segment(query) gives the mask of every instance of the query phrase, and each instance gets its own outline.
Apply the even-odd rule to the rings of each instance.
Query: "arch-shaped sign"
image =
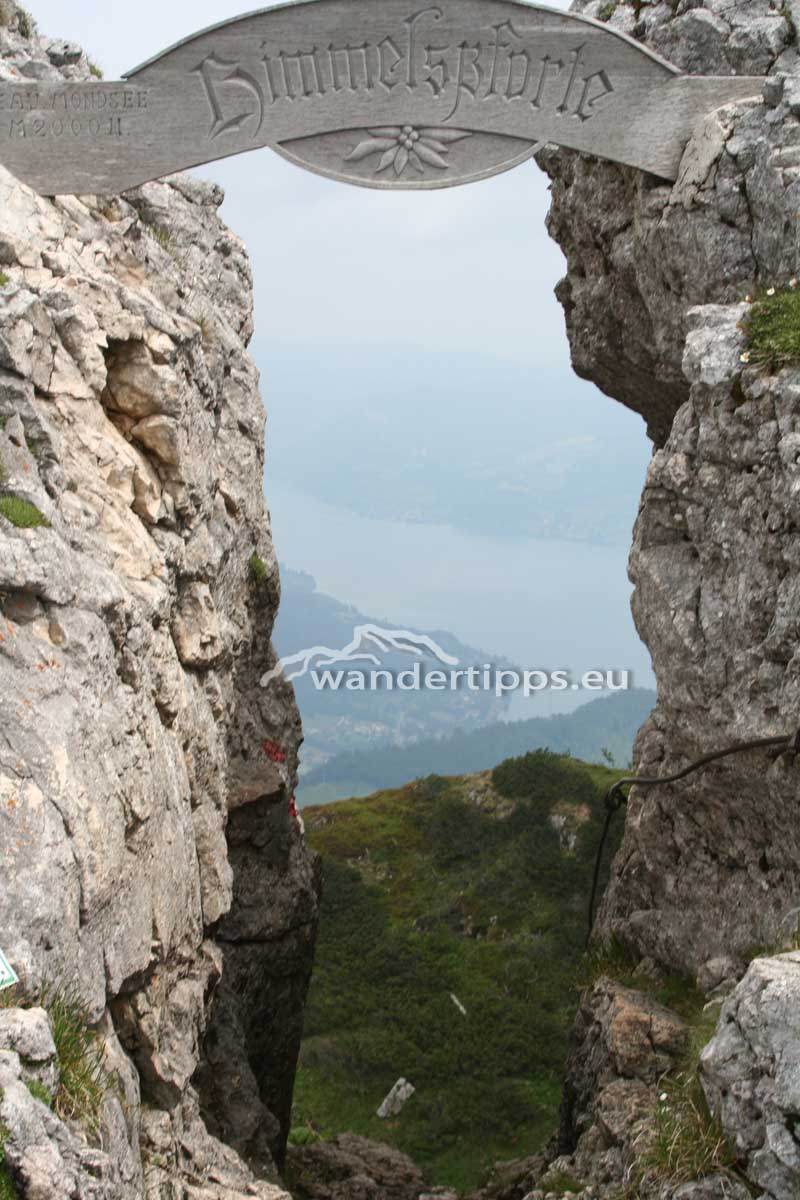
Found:
[[[725,103],[761,93],[759,78],[687,76],[629,37],[593,19],[515,0],[302,0],[228,21],[188,38],[128,73],[122,82],[0,83],[0,163],[42,193],[115,193],[173,172],[266,146],[299,165],[338,180],[376,188],[427,189],[470,182],[508,169],[529,158],[542,143],[551,142],[636,167],[667,179],[676,179],[682,153],[698,120]]]

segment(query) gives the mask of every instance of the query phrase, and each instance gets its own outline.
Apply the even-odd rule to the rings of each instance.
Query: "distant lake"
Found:
[[[447,526],[415,524],[360,517],[270,479],[268,468],[265,488],[272,518],[274,540],[279,559],[289,567],[314,575],[319,590],[356,606],[363,613],[396,625],[409,625],[429,631],[446,630],[488,653],[507,657],[524,669],[569,670],[576,674],[592,669],[631,671],[636,686],[655,686],[648,652],[638,638],[630,613],[630,586],[626,573],[628,545],[594,545],[569,541],[496,538],[459,531]],[[599,693],[543,693],[527,701],[513,702],[511,719],[568,711]]]

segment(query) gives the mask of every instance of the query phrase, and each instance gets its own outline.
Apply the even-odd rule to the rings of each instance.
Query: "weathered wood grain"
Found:
[[[306,0],[242,17],[194,35],[147,62],[118,83],[0,84],[0,163],[42,193],[114,193],[175,171],[265,146],[303,166],[336,179],[371,187],[424,189],[465,183],[511,168],[547,141],[637,167],[666,179],[676,179],[682,153],[697,121],[722,104],[761,93],[760,78],[685,76],[632,39],[595,20],[513,0],[442,0],[432,5],[410,0]]]

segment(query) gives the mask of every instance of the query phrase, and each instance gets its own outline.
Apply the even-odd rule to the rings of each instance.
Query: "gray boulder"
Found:
[[[60,1074],[56,1051],[49,1020],[45,1011],[40,1008],[8,1008],[0,1010],[0,1050],[12,1052],[19,1057],[23,1080],[39,1082],[53,1098],[58,1088]]]
[[[304,1147],[290,1147],[288,1160],[292,1182],[298,1194],[308,1200],[418,1200],[422,1194],[430,1194],[421,1171],[411,1159],[395,1148],[352,1134],[342,1134],[327,1141]]]
[[[756,959],[722,1009],[717,1033],[701,1054],[701,1077],[709,1103],[721,1120],[725,1134],[746,1162],[746,1174],[773,1200],[795,1200],[800,1192],[800,951],[775,957]]]

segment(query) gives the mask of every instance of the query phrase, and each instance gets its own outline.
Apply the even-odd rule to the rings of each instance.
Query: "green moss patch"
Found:
[[[4,517],[13,525],[18,528],[50,528],[50,523],[47,519],[34,504],[20,497],[13,495],[0,496],[0,516]]]
[[[773,370],[782,367],[800,363],[800,287],[781,289],[772,289],[753,303],[742,324],[747,336],[746,353],[742,356],[744,362],[754,365],[762,365]]]
[[[263,559],[257,553],[253,553],[249,560],[249,569],[252,580],[257,586],[261,586],[266,582],[268,575],[267,567]]]
[[[10,1174],[5,1161],[5,1145],[8,1134],[4,1126],[0,1125],[0,1200],[18,1200],[19,1196],[19,1192]],[[0,1098],[2,1094],[0,1091]]]

